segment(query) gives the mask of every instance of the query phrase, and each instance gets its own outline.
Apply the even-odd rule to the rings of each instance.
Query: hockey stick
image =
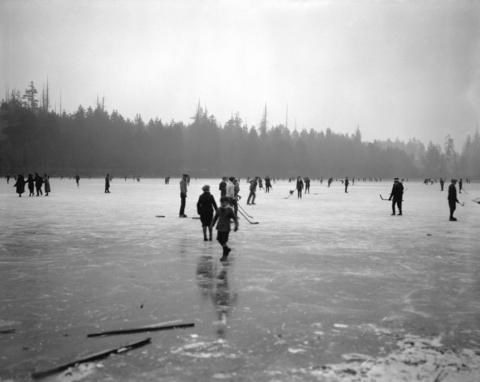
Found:
[[[255,222],[248,219],[248,217],[244,214],[243,213],[241,210],[238,210],[238,211],[245,220],[249,223],[253,225],[255,224],[259,224],[259,222]]]
[[[238,206],[245,215],[252,219],[254,218],[254,217],[247,213],[245,209],[239,204],[238,205]]]
[[[381,200],[385,201],[389,201],[389,199],[384,198],[380,193],[379,195],[381,199]]]

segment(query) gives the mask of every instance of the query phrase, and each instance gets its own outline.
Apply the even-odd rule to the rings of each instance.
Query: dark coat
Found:
[[[404,188],[402,183],[400,182],[395,182],[392,188],[391,194],[389,199],[402,200],[403,196]]]
[[[217,205],[213,196],[213,195],[208,192],[203,192],[205,193],[201,194],[198,200],[197,205],[197,213],[201,216],[208,215],[213,216],[213,214],[216,210],[217,209]]]
[[[16,187],[16,192],[19,194],[21,194],[25,192],[25,182],[24,177],[20,175],[20,176],[17,177],[17,180],[14,186]]]
[[[448,189],[448,201],[452,203],[457,203],[458,201],[457,196],[457,192],[456,188],[454,184],[450,184],[450,185]]]

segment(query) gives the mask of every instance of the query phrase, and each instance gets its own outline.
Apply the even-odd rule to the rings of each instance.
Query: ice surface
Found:
[[[86,333],[173,320],[194,321],[196,328],[152,333],[150,346],[57,376],[54,380],[126,380],[177,381],[246,380],[260,381],[365,379],[374,372],[377,381],[388,380],[388,374],[397,375],[384,365],[398,362],[398,375],[406,364],[417,380],[479,380],[480,318],[480,206],[470,201],[480,195],[480,184],[465,185],[469,194],[458,195],[467,204],[457,209],[458,222],[449,222],[446,193],[416,181],[405,183],[404,217],[390,217],[390,203],[380,200],[379,194],[388,195],[391,183],[355,183],[346,195],[338,182],[330,188],[313,181],[311,193],[300,200],[288,193],[295,185],[278,181],[269,195],[259,190],[255,206],[245,206],[248,186],[242,181],[242,205],[259,225],[240,220],[240,230],[230,236],[232,251],[228,265],[219,262],[221,251],[217,242],[203,242],[199,220],[177,218],[180,199],[177,179],[166,186],[161,179],[113,180],[110,194],[103,194],[103,179],[81,179],[79,188],[69,179],[51,179],[52,192],[49,197],[17,198],[12,185],[0,180],[0,329],[17,329],[14,333],[0,334],[0,379],[28,380],[30,371],[49,368],[87,354],[147,337],[141,334],[86,339]],[[209,183],[218,201],[217,180],[191,180],[186,213],[191,217],[196,215],[196,202],[203,184]],[[452,364],[470,363],[461,369],[434,362],[415,364],[422,357],[430,357],[433,345],[440,354],[450,355]],[[416,355],[413,362],[404,363],[409,337]]]

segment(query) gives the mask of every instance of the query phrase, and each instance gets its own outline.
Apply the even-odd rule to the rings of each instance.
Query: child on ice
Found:
[[[229,238],[229,234],[231,229],[231,222],[233,219],[234,225],[234,231],[236,232],[238,229],[238,220],[229,204],[229,199],[226,197],[222,197],[220,201],[221,205],[217,210],[214,217],[211,227],[213,228],[217,222],[217,240],[223,248],[223,255],[220,261],[224,261],[227,260],[228,255],[231,250],[227,244]]]

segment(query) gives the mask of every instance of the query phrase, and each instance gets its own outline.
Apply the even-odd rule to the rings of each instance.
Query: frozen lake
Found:
[[[16,329],[14,333],[0,334],[0,379],[29,380],[29,372],[54,366],[88,354],[151,336],[153,344],[56,376],[52,380],[147,381],[247,380],[258,381],[370,380],[368,365],[377,367],[377,381],[395,373],[387,367],[397,361],[398,380],[432,380],[442,372],[440,380],[480,380],[480,206],[470,200],[480,196],[480,184],[466,184],[467,194],[458,195],[466,205],[457,209],[458,222],[449,222],[446,192],[419,182],[405,182],[404,217],[391,217],[390,203],[379,200],[380,193],[388,197],[392,183],[356,183],[345,195],[341,183],[334,183],[331,188],[312,181],[311,193],[300,200],[288,194],[294,183],[276,182],[270,195],[258,190],[256,206],[245,206],[249,186],[242,180],[242,205],[260,224],[252,225],[241,219],[239,232],[230,234],[232,251],[228,265],[218,262],[222,252],[217,242],[204,242],[199,221],[189,218],[196,215],[196,203],[203,184],[208,183],[218,201],[218,180],[192,180],[186,210],[189,219],[178,219],[179,197],[178,179],[172,179],[169,186],[159,179],[143,179],[139,182],[117,178],[111,184],[111,194],[103,194],[103,179],[81,179],[79,189],[71,179],[51,179],[52,192],[49,197],[17,198],[12,182],[0,181],[0,330]],[[88,339],[85,334],[97,331],[146,325],[178,319],[195,323],[195,328]],[[443,369],[434,363],[445,355],[452,356]]]

